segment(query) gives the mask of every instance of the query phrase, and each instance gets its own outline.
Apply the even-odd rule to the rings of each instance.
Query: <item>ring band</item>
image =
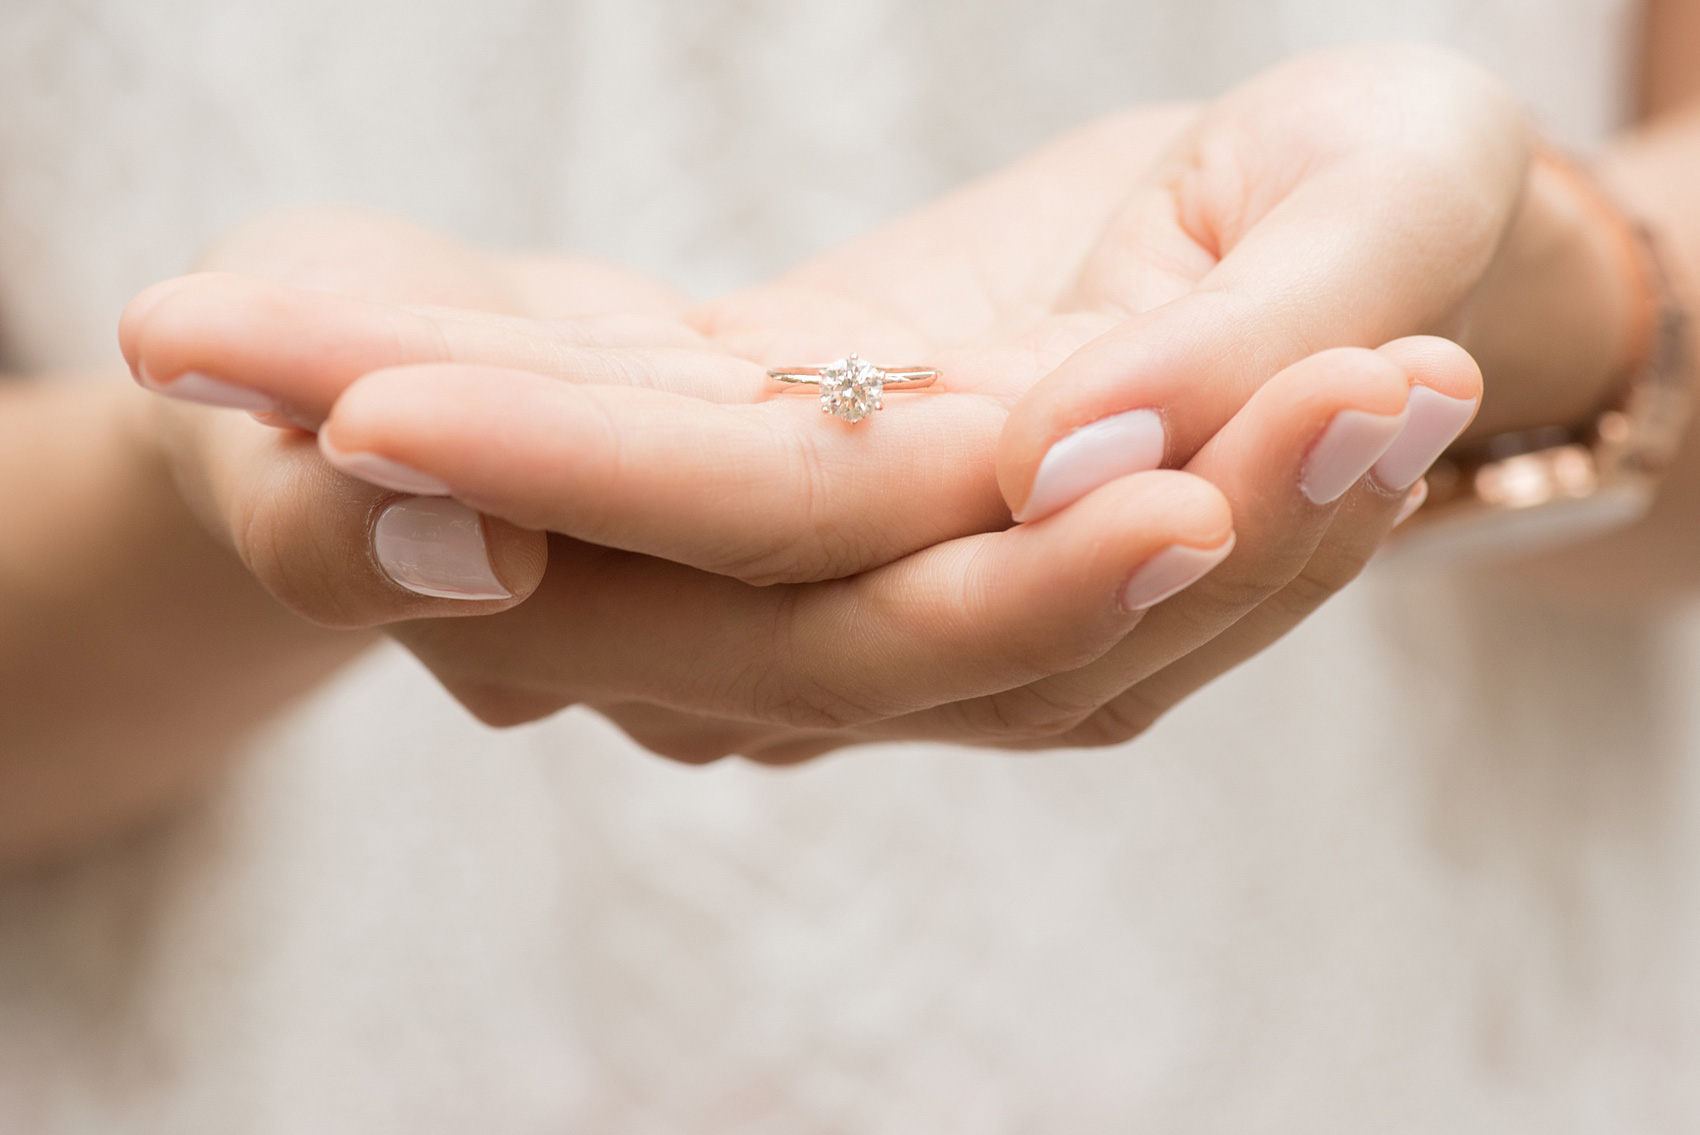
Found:
[[[883,407],[882,396],[886,390],[913,390],[932,386],[942,375],[936,368],[918,367],[880,368],[852,354],[828,364],[777,368],[768,371],[769,379],[788,384],[813,385],[819,387],[822,412],[855,423]]]

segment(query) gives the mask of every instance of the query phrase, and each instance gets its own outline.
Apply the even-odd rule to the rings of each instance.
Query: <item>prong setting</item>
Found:
[[[862,420],[881,408],[885,371],[853,354],[830,363],[821,369],[819,384],[820,401],[823,411],[850,423]]]

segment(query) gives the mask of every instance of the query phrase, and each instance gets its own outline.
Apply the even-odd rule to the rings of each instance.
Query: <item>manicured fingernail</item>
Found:
[[[1118,414],[1081,427],[1053,444],[1042,460],[1029,497],[1016,519],[1023,522],[1035,521],[1055,513],[1099,487],[1119,477],[1160,467],[1165,452],[1165,435],[1162,420],[1153,410],[1137,410]]]
[[[351,476],[382,488],[425,496],[447,496],[451,491],[449,486],[438,478],[379,455],[365,452],[347,452],[334,447],[326,432],[322,431],[317,435],[321,452],[330,464]]]
[[[142,369],[137,372],[138,382],[147,389],[170,398],[217,407],[243,410],[255,413],[274,412],[277,408],[275,400],[264,393],[195,372],[186,372],[167,382],[156,382]]]
[[[1410,487],[1463,431],[1474,415],[1478,400],[1448,397],[1426,386],[1412,386],[1407,407],[1408,420],[1403,430],[1373,467],[1373,476],[1382,486],[1397,491]]]
[[[388,576],[401,586],[420,595],[461,600],[511,599],[512,594],[495,575],[489,560],[480,514],[459,502],[444,497],[416,497],[399,500],[385,508],[374,525],[373,545],[376,558]]]
[[[1231,536],[1216,548],[1202,549],[1181,545],[1171,546],[1153,556],[1137,569],[1123,586],[1119,602],[1126,611],[1140,611],[1159,603],[1196,582],[1226,558],[1232,551],[1236,539]]]
[[[1336,500],[1365,475],[1393,443],[1405,425],[1406,414],[1379,415],[1357,410],[1342,410],[1337,413],[1313,446],[1306,460],[1300,480],[1301,492],[1314,503],[1323,504]]]
[[[1405,522],[1420,509],[1428,497],[1429,489],[1426,479],[1419,481],[1409,490],[1399,512],[1394,520],[1393,527],[1397,527]]]

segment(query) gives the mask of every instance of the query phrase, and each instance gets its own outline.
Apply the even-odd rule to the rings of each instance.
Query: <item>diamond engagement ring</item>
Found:
[[[913,367],[882,369],[853,354],[825,365],[778,368],[768,372],[771,379],[784,383],[818,385],[822,412],[852,423],[861,420],[882,407],[882,395],[887,390],[918,389],[932,385],[941,375],[937,369]]]

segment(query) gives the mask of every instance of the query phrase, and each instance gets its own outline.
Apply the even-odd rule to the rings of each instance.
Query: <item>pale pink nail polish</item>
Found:
[[[1342,410],[1337,413],[1313,446],[1305,462],[1300,482],[1301,492],[1314,503],[1323,504],[1336,500],[1368,472],[1393,443],[1405,425],[1406,414],[1379,415],[1357,410]]]
[[[1236,539],[1231,536],[1216,548],[1202,549],[1181,545],[1175,545],[1160,551],[1135,570],[1124,585],[1120,597],[1121,606],[1127,611],[1140,611],[1153,606],[1195,583],[1225,559],[1232,551]]]
[[[1409,491],[1393,523],[1393,527],[1397,527],[1405,522],[1421,508],[1428,496],[1429,488],[1426,480],[1419,480]]]
[[[1372,472],[1377,482],[1388,489],[1403,490],[1415,483],[1470,422],[1476,412],[1477,400],[1448,397],[1426,386],[1412,386],[1407,407],[1408,420],[1403,430],[1374,466]]]
[[[1036,521],[1054,513],[1115,478],[1160,467],[1167,442],[1161,417],[1152,410],[1133,410],[1083,426],[1053,444],[1042,460],[1028,500],[1015,519],[1022,522]]]
[[[335,467],[353,477],[382,488],[424,496],[449,496],[451,489],[446,483],[435,477],[379,455],[365,452],[347,452],[336,448],[324,431],[318,434],[319,447],[326,460]]]
[[[253,413],[273,412],[278,408],[275,400],[264,393],[195,372],[186,372],[167,382],[154,381],[144,369],[138,371],[138,381],[143,387],[161,395],[183,401],[223,408],[243,410]]]
[[[420,595],[461,600],[487,600],[512,598],[512,592],[497,578],[490,563],[480,514],[459,502],[444,497],[416,497],[399,500],[385,508],[374,523],[373,553],[387,575],[401,586]]]

